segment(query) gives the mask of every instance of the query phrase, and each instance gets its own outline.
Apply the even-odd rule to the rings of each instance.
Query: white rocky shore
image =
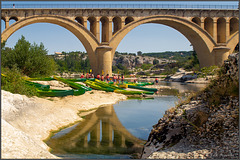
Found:
[[[120,94],[103,92],[101,91],[95,91],[87,92],[83,95],[77,96],[69,96],[62,98],[53,98],[49,100],[48,98],[39,98],[35,97],[29,98],[23,95],[15,94],[2,90],[1,93],[1,112],[2,110],[1,127],[2,132],[1,139],[1,158],[15,159],[16,158],[24,159],[28,158],[33,159],[48,159],[59,158],[49,153],[49,147],[42,141],[47,138],[52,130],[57,130],[61,127],[68,125],[77,121],[81,120],[77,113],[81,110],[87,110],[99,107],[100,105],[107,104],[113,104],[121,100],[125,100],[127,96]]]
[[[239,86],[239,78],[238,63],[239,59],[238,54],[232,54],[223,66],[221,75],[203,92],[193,97],[187,102],[181,104],[173,108],[169,109],[153,128],[149,136],[148,141],[144,147],[143,153],[141,158],[156,159],[239,159],[239,101],[238,88],[234,88]]]

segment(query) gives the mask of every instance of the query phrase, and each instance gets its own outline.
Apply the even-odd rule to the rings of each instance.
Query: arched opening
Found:
[[[238,32],[239,26],[239,22],[237,18],[231,18],[230,21],[230,29],[229,27],[230,31],[230,35],[234,34],[237,30]]]
[[[156,15],[158,16],[153,16],[136,20],[136,23],[131,23],[123,28],[111,39],[110,44],[110,45],[113,49],[112,57],[113,59],[116,50],[122,39],[133,29],[139,26],[139,25],[151,23],[160,24],[165,25],[177,30],[178,31],[187,38],[196,52],[200,65],[200,67],[207,67],[213,65],[215,65],[214,55],[211,54],[213,47],[214,49],[215,43],[212,37],[208,34],[206,34],[206,31],[201,29],[192,23],[187,21],[184,19],[180,17],[168,15]],[[154,43],[159,41],[159,39],[155,40],[150,40],[146,42],[148,43]],[[172,46],[176,46],[174,45],[180,43],[172,43],[171,41]],[[158,37],[168,37],[168,35],[165,36],[161,35]],[[147,44],[143,44],[144,47]],[[137,39],[139,38],[135,38],[133,39]],[[143,33],[146,34],[147,36],[147,33]],[[162,43],[161,46],[163,46]]]
[[[204,28],[213,38],[213,19],[208,17],[204,20]]]
[[[199,17],[194,17],[193,19],[192,17],[192,22],[193,22],[199,25],[200,26],[201,25],[201,21]]]
[[[8,47],[13,47],[21,36],[22,35],[28,40],[32,43],[35,42],[38,44],[42,42],[47,49],[49,54],[54,54],[55,52],[70,51],[79,51],[86,52],[85,48],[75,35],[66,29],[58,25],[53,24],[49,23],[35,23],[26,26],[18,30],[8,38],[7,43]]]
[[[107,17],[103,17],[100,19],[101,25],[101,42],[108,42],[109,40],[109,33],[108,35],[109,29],[109,19]]]
[[[90,32],[94,34],[93,35],[97,36],[97,28],[96,23],[97,25],[96,18],[94,17],[89,17],[88,19],[90,26]]]
[[[125,25],[126,25],[132,22],[133,21],[134,21],[133,17],[127,17],[125,20]]]
[[[83,25],[84,25],[84,21],[82,17],[76,17],[75,20],[77,22]]]
[[[6,26],[6,21],[5,17],[1,17],[1,32],[5,30]]]
[[[143,67],[155,66],[154,61],[158,61],[158,66],[164,66],[168,62],[162,61],[158,58],[154,57],[154,54],[159,56],[161,53],[168,52],[170,53],[180,51],[191,51],[194,49],[188,39],[178,31],[173,28],[166,25],[153,23],[146,23],[138,26],[129,32],[127,34],[121,41],[117,47],[115,57],[113,57],[113,64],[112,68],[114,73],[121,72],[122,68],[126,68],[134,72],[139,72],[139,68]],[[147,56],[146,52],[147,53],[152,56]],[[150,71],[150,73],[154,73],[154,71]],[[144,56],[141,55],[144,54]]]
[[[217,21],[217,43],[225,43],[226,41],[226,20],[223,18],[219,18]]]
[[[112,21],[113,21],[113,34],[114,34],[119,30],[120,30],[122,25],[122,21],[120,17],[116,16],[118,17],[114,17]]]
[[[18,21],[18,18],[14,16],[12,16],[11,18],[10,16],[9,22],[9,26]]]
[[[86,61],[87,53],[87,52],[85,48],[79,39],[70,31],[58,25],[49,23],[34,23],[21,28],[15,32],[9,37],[7,41],[6,46],[7,47],[13,48],[18,40],[20,39],[22,35],[26,38],[26,40],[33,44],[34,43],[39,44],[42,42],[44,46],[48,51],[48,54],[52,56],[56,61],[56,63],[60,65],[59,71],[62,72],[65,65],[67,66],[71,69],[68,71],[81,71],[86,69],[82,67],[82,66],[86,64],[89,64],[88,59]],[[75,55],[75,59],[72,60],[70,64],[68,59],[65,58],[69,56],[73,57],[73,53]],[[83,59],[79,60],[80,56]],[[69,67],[70,65],[73,67]]]

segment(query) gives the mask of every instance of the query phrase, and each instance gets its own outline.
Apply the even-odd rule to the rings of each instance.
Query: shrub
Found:
[[[35,87],[34,86],[30,86],[26,84],[22,78],[23,75],[21,73],[19,69],[15,66],[13,66],[12,69],[5,68],[1,68],[1,72],[5,75],[6,75],[6,77],[2,76],[1,81],[1,89],[4,90],[8,91],[12,93],[15,93],[28,96],[28,97],[33,96],[38,96],[38,94]]]

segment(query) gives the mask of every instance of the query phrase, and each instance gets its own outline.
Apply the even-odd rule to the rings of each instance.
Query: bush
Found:
[[[47,51],[44,47],[42,43],[38,46],[36,43],[32,44],[27,41],[26,41],[24,36],[22,36],[18,41],[14,47],[15,48],[8,50],[10,49],[5,48],[4,44],[3,43],[2,52],[2,66],[7,68],[12,69],[15,67],[19,69],[20,72],[28,76],[32,77],[45,76],[49,76],[53,74],[57,68],[57,66],[55,62],[52,58],[47,56]]]
[[[38,96],[38,94],[36,88],[34,86],[30,86],[26,84],[22,78],[23,75],[21,73],[19,69],[15,66],[13,66],[12,69],[5,68],[1,68],[1,72],[5,75],[6,75],[6,77],[2,76],[1,81],[1,89],[4,90],[8,91],[12,93],[15,93],[28,96],[28,97],[33,96]]]

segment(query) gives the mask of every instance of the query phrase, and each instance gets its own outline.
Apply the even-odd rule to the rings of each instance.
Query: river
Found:
[[[96,111],[84,116],[83,115],[84,120],[68,128],[62,130],[55,134],[46,142],[52,149],[52,153],[60,157],[65,158],[98,159],[122,159],[139,158],[141,152],[144,144],[145,143],[152,128],[164,114],[166,110],[176,105],[180,99],[175,95],[158,96],[150,99],[130,99],[126,101],[122,101],[113,105],[106,105],[99,107]],[[170,86],[178,90],[179,93],[196,92],[200,90],[206,86],[206,84],[185,84],[169,82],[160,82],[158,85]]]

